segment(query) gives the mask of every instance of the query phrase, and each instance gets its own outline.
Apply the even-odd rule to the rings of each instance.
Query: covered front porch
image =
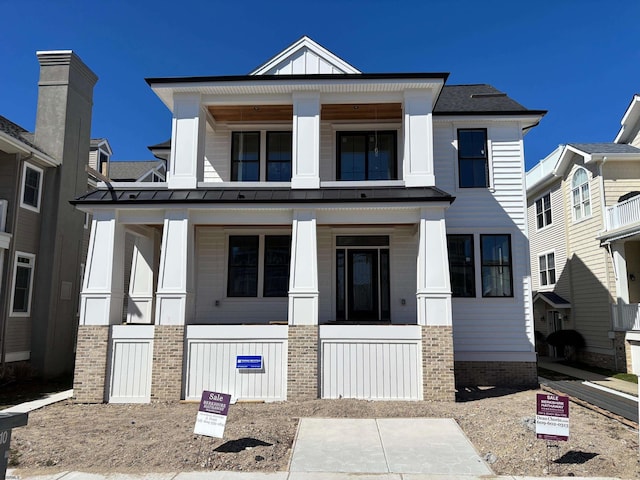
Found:
[[[89,254],[82,295],[76,376],[76,396],[79,401],[141,402],[199,398],[203,389],[222,391],[240,399],[270,401],[301,398],[454,399],[451,299],[444,213],[451,197],[439,195],[429,201],[381,202],[345,202],[326,204],[255,204],[250,207],[199,205],[168,208],[95,207]],[[242,356],[260,356],[263,367],[254,371],[238,369],[235,361]],[[127,233],[134,239],[131,253],[125,247]]]

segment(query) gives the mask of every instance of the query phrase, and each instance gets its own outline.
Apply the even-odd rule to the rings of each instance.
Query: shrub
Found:
[[[580,350],[581,350],[587,345],[584,338],[577,330],[558,330],[547,336],[547,343],[557,349],[558,354],[570,360],[575,361]]]

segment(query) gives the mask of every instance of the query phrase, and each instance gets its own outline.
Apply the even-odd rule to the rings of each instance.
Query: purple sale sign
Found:
[[[569,436],[569,398],[566,396],[562,396],[550,394],[537,394],[536,401],[537,405],[536,412],[536,437],[540,439],[556,441],[567,441]]]
[[[195,426],[193,433],[212,437],[223,438],[224,430],[226,424],[226,420],[232,395],[215,392],[203,391]]]

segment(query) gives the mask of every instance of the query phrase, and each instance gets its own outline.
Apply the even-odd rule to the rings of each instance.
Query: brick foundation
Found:
[[[422,356],[423,378],[423,400],[440,401],[455,401],[454,353],[453,348],[453,334],[451,326],[422,326]]]
[[[288,400],[300,400],[317,399],[319,396],[318,381],[318,357],[319,327],[316,325],[299,325],[295,326],[289,325],[288,330],[288,363],[287,386],[287,396]]]
[[[483,362],[455,361],[455,379],[456,387],[477,386],[525,386],[530,387],[538,385],[537,366],[536,362]]]
[[[615,334],[614,344],[616,357],[617,371],[626,373],[632,371],[631,356],[631,352],[630,345],[625,341],[626,332],[620,332],[616,331]]]
[[[179,326],[167,325],[156,325],[154,335],[153,358],[151,393],[151,401],[176,401],[182,399],[182,383],[183,363],[184,341],[185,327],[181,325]]]
[[[105,399],[109,338],[110,326],[85,326],[81,325],[78,329],[73,389],[74,395],[74,401],[81,403],[102,403]]]
[[[577,360],[586,364],[603,368],[611,370],[616,370],[615,362],[616,358],[612,355],[597,353],[583,350],[578,353]],[[625,367],[624,363],[620,363],[618,366],[619,369],[624,369]]]

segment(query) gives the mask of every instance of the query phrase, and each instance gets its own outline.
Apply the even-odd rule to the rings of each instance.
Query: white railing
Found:
[[[618,331],[625,331],[640,330],[640,304],[624,304],[620,303],[612,305],[612,311],[614,322],[614,329]]]
[[[612,230],[634,224],[640,222],[640,194],[627,200],[616,204],[607,208],[607,230]]]

